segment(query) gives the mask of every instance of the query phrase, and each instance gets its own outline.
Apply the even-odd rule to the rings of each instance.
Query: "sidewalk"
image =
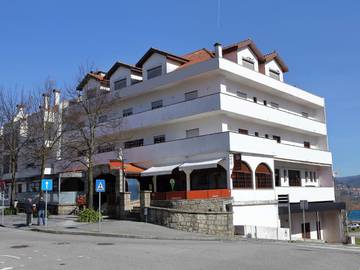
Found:
[[[5,227],[49,233],[60,234],[87,235],[92,236],[115,237],[129,238],[146,239],[173,240],[193,240],[208,241],[229,240],[226,238],[197,233],[186,232],[180,231],[157,225],[147,223],[131,221],[105,219],[101,224],[101,229],[100,233],[98,223],[81,223],[76,221],[78,217],[74,216],[50,216],[47,227],[43,226],[37,226],[37,218],[35,218],[32,226],[26,227],[25,222],[26,218],[24,213],[12,216],[5,216]]]

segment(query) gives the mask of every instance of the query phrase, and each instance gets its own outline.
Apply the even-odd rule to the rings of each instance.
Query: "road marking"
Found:
[[[0,255],[0,257],[4,257],[11,258],[19,260],[20,258],[21,257],[10,255]]]
[[[360,249],[355,247],[354,248],[350,247],[335,247],[327,246],[311,245],[297,245],[296,246],[300,247],[315,248],[322,249],[337,250],[346,251],[359,252],[360,254]]]
[[[12,267],[4,267],[6,268],[1,268],[0,270],[10,270],[14,268]]]

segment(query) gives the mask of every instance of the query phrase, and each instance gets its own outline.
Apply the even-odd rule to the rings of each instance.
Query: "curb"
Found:
[[[165,237],[153,236],[152,235],[146,236],[139,235],[123,234],[98,233],[94,232],[86,232],[82,231],[76,232],[68,231],[52,230],[48,230],[34,228],[29,230],[35,232],[54,234],[65,235],[80,235],[85,236],[106,237],[113,237],[118,238],[133,239],[164,240],[174,240],[179,241],[177,240],[188,241],[236,241],[236,239],[230,238],[196,238]]]

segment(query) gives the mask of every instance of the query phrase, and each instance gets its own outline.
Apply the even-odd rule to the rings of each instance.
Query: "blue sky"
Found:
[[[0,86],[30,89],[38,88],[47,77],[57,80],[59,87],[73,81],[81,64],[92,63],[106,72],[117,59],[134,64],[149,47],[157,47],[180,55],[202,47],[212,48],[213,43],[217,41],[227,44],[251,37],[264,53],[277,49],[291,70],[285,76],[286,81],[326,98],[329,141],[334,160],[334,169],[342,176],[360,174],[360,143],[359,105],[360,95],[360,28],[360,1],[276,1],[249,1],[221,0],[220,25],[217,20],[218,0],[159,0],[119,1],[66,0],[58,1],[40,0],[36,1],[2,0],[0,6]]]

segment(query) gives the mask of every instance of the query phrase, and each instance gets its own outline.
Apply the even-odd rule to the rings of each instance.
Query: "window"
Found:
[[[131,108],[127,108],[129,109],[124,109],[123,112],[123,117],[125,117],[129,116],[133,114],[133,109]]]
[[[304,141],[304,147],[306,148],[310,148],[310,142]]]
[[[18,193],[22,193],[22,184],[18,184],[18,186],[16,187],[18,187],[17,191]]]
[[[197,128],[194,129],[186,130],[186,138],[196,137],[199,136],[199,129]]]
[[[284,181],[288,180],[286,179],[287,177],[287,171],[285,168],[283,172],[284,176]]]
[[[100,117],[99,115],[98,122],[99,123],[103,123],[107,121],[107,115],[101,115]]]
[[[308,181],[309,175],[307,170],[306,172],[305,170],[305,179],[307,183]]]
[[[272,102],[270,103],[271,107],[278,109],[279,109],[279,104],[274,102]]]
[[[253,70],[255,69],[255,64],[254,60],[248,57],[244,58],[242,58],[242,65],[247,68]]]
[[[256,103],[257,103],[257,97],[253,97],[253,102]]]
[[[264,106],[267,106],[267,102],[268,101],[264,100],[263,101]]]
[[[274,79],[279,80],[280,80],[280,73],[281,72],[277,71],[270,69],[269,72],[269,76]]]
[[[275,185],[277,186],[281,186],[280,175],[280,171],[279,169],[275,169]]]
[[[302,112],[302,116],[306,118],[310,117],[309,116],[309,114],[305,112]]]
[[[247,99],[247,94],[240,91],[237,91],[237,96],[244,99]]]
[[[241,161],[241,163],[240,168],[235,169],[234,167],[231,177],[233,182],[233,187],[234,189],[241,188],[253,188],[252,173],[249,167],[246,163]]]
[[[260,164],[259,164],[255,171],[256,179],[256,188],[260,189],[267,188],[273,188],[273,181],[272,174],[269,168],[266,164],[262,163]]]
[[[265,138],[268,139],[269,137],[269,135],[267,134],[265,134]]]
[[[313,182],[313,174],[310,170],[310,174],[309,172],[310,176],[310,181]]]
[[[165,142],[165,135],[157,135],[159,136],[154,136],[154,144],[161,143]]]
[[[151,105],[152,110],[155,109],[163,107],[163,102],[162,100],[159,100],[152,102]]]
[[[196,90],[194,91],[193,91],[185,93],[185,101],[192,100],[198,98],[198,91]]]
[[[32,187],[31,183],[27,182],[29,183],[26,183],[26,192],[32,192]]]
[[[238,129],[238,132],[241,134],[248,135],[248,130],[244,129]]]
[[[316,176],[317,178],[316,173],[316,172],[313,172],[313,173],[314,182],[318,181],[317,180]]]
[[[147,70],[147,79],[151,79],[162,75],[162,66],[158,66]]]
[[[40,183],[38,180],[37,182],[33,182],[31,183],[32,187],[32,191],[35,192],[39,192],[40,190]]]
[[[106,144],[108,145],[104,145],[98,146],[98,153],[102,153],[111,152],[115,150],[115,146],[112,144]]]
[[[10,156],[8,155],[4,155],[3,158],[3,174],[11,173],[10,172]]]
[[[257,132],[256,132],[253,134],[257,137],[259,137],[259,133]]]
[[[127,80],[125,77],[124,79],[118,80],[114,82],[114,90],[119,90],[126,87],[127,85]]]
[[[296,170],[290,170],[288,171],[289,179],[289,186],[301,186],[301,182],[300,171]]]
[[[281,143],[281,138],[282,137],[273,135],[273,139],[277,141],[277,143]]]
[[[143,146],[144,142],[144,139],[138,139],[136,140],[128,141],[124,143],[124,148],[130,148]]]

